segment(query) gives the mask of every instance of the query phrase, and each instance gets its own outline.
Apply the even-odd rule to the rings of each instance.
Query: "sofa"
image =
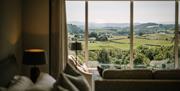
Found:
[[[180,70],[158,70],[154,71],[154,70],[143,69],[125,70],[118,69],[116,70],[106,70],[104,71],[101,79],[95,80],[95,91],[180,91]]]

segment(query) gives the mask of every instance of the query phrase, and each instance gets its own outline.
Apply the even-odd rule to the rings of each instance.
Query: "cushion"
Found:
[[[86,80],[84,76],[83,78],[83,75],[76,69],[78,68],[76,68],[68,62],[67,63],[66,67],[64,71],[64,76],[75,86],[77,86],[75,87],[79,89],[79,91],[89,91],[90,89],[90,87],[87,80]]]
[[[64,73],[61,73],[58,79],[54,85],[54,89],[56,89],[58,91],[62,91],[62,89],[67,89],[69,91],[79,91],[77,87],[66,77]]]
[[[64,75],[79,89],[79,91],[90,91],[90,87],[87,80],[86,81],[85,77],[81,76],[74,76],[66,74]]]
[[[8,85],[15,75],[17,75],[18,71],[18,67],[17,69],[18,66],[16,62],[15,56],[13,55],[14,56],[9,56],[6,58],[2,60],[0,60],[0,74],[1,72],[0,79],[1,77],[0,83],[0,87],[8,87]]]
[[[68,60],[69,58],[68,62],[73,66],[76,67],[83,72],[89,72],[88,67],[87,68],[86,63],[78,63],[80,62],[75,60],[77,59],[72,55],[68,55]]]
[[[37,79],[36,83],[31,87],[30,86],[27,90],[26,88],[26,91],[51,91],[52,87],[53,89],[53,84],[54,84],[56,80],[51,76],[47,73],[42,73],[44,72],[40,73],[40,75]]]
[[[9,91],[25,91],[25,90],[33,85],[33,83],[28,77],[22,76],[15,76],[14,80],[15,78],[15,81],[9,85],[8,90]]]
[[[180,79],[180,70],[178,69],[174,69],[170,70],[158,70],[154,72],[154,78],[157,79]]]
[[[126,70],[116,69],[112,70],[108,69],[109,70],[105,70],[103,73],[103,78],[106,79],[152,79],[153,78],[152,71],[150,70],[144,69],[140,69]]]
[[[75,76],[80,76],[82,74],[77,70],[75,70],[77,69],[72,66],[74,65],[71,65],[68,61],[64,70],[64,73]]]
[[[84,64],[76,66],[79,71],[80,69],[80,71],[85,73],[89,73],[89,71],[85,63]]]

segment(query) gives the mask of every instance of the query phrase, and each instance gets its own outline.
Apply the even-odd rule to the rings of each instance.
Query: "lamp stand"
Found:
[[[40,74],[40,69],[37,67],[35,66],[31,68],[30,76],[31,80],[35,83]]]
[[[76,67],[78,65],[77,62],[78,61],[77,58],[78,54],[77,50],[75,50],[76,58],[76,65],[75,63]]]

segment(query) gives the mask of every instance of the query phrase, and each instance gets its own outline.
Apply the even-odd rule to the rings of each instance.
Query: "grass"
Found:
[[[128,36],[113,36],[113,38],[111,38],[107,41],[103,42],[104,41],[95,41],[95,43],[88,43],[88,46],[89,50],[99,50],[104,48],[107,49],[116,49],[116,48],[118,49],[129,50],[130,46],[130,40],[126,37]],[[150,35],[144,35],[141,39],[140,37],[136,38],[135,36],[134,41],[134,48],[135,48],[141,45],[149,45],[153,46],[152,45],[156,46],[160,45],[158,46],[169,46],[173,45],[173,41],[172,43],[171,40],[165,40],[166,38],[171,39],[172,39],[173,36],[168,34],[150,34],[152,35],[148,34]],[[158,39],[149,39],[150,37],[153,38],[158,37]]]

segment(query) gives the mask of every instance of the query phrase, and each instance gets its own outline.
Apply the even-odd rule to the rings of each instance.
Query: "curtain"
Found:
[[[67,40],[67,34],[66,19],[65,4],[65,0],[50,0],[50,66],[50,74],[55,78],[59,77],[58,76],[63,70],[65,66],[67,60],[68,55]]]

